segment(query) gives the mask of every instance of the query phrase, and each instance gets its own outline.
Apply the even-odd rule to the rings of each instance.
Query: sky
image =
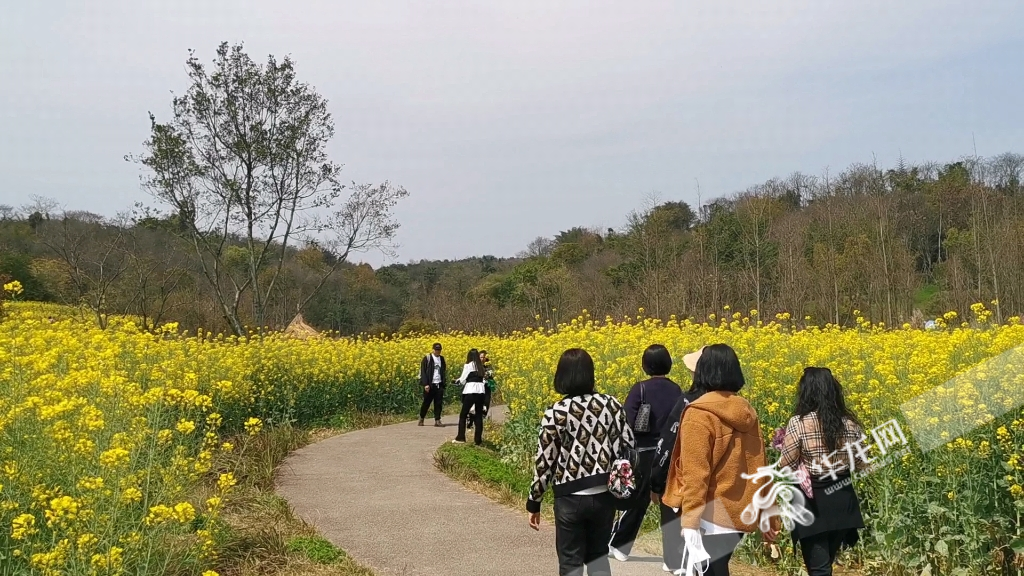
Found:
[[[257,62],[269,55],[293,57],[299,77],[326,97],[338,131],[328,149],[348,182],[397,182],[411,193],[395,211],[401,226],[396,259],[372,253],[355,257],[374,264],[484,255],[513,256],[534,239],[576,226],[618,228],[650,195],[697,204],[698,186],[704,202],[792,172],[838,172],[854,162],[937,161],[1024,151],[1024,1],[862,0],[844,2],[815,0],[712,0],[624,2],[514,0],[421,2],[322,0],[131,0],[9,0],[0,24],[0,204],[23,205],[34,195],[54,198],[68,210],[87,210],[111,216],[137,202],[157,205],[139,186],[140,168],[123,157],[140,153],[149,128],[148,112],[167,120],[172,93],[185,91],[188,49],[209,63],[220,41],[242,42]]]

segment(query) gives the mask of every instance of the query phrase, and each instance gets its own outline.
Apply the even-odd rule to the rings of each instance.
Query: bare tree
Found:
[[[44,219],[50,219],[52,213],[55,213],[60,207],[60,203],[52,198],[42,196],[33,194],[29,196],[30,202],[23,205],[20,211],[26,215],[39,213]]]
[[[327,228],[329,235],[326,245],[325,264],[327,264],[315,286],[300,301],[297,308],[302,310],[323,286],[327,280],[352,253],[365,252],[375,249],[393,257],[393,240],[400,224],[393,218],[392,211],[399,201],[409,195],[405,188],[386,181],[376,186],[365,184],[352,184],[349,196],[341,208],[334,212]]]
[[[166,236],[136,225],[123,227],[124,240],[123,247],[127,261],[127,267],[122,285],[124,289],[123,307],[124,313],[137,315],[147,330],[155,329],[175,307],[173,300],[180,287],[190,279],[187,258],[181,248],[167,245]]]
[[[47,221],[42,230],[42,243],[50,249],[64,265],[76,299],[92,311],[100,327],[106,329],[109,314],[119,308],[114,300],[124,295],[118,290],[119,282],[130,264],[125,252],[125,233],[123,225],[98,222],[84,222],[65,215],[58,220]]]
[[[543,237],[538,237],[529,243],[526,250],[517,255],[520,258],[524,258],[546,257],[550,255],[553,248],[553,242],[551,239]]]
[[[326,147],[336,130],[325,99],[310,86],[298,80],[290,57],[278,62],[272,55],[260,66],[242,50],[242,46],[220,45],[210,72],[192,52],[186,66],[191,83],[184,95],[172,98],[172,119],[160,124],[151,113],[152,134],[145,144],[146,152],[136,160],[148,169],[143,186],[174,211],[197,257],[202,274],[212,288],[225,319],[237,335],[243,333],[242,303],[250,302],[253,323],[262,327],[287,255],[296,243],[336,227],[343,247],[340,259],[357,247],[368,248],[393,237],[396,226],[387,216],[395,201],[406,193],[400,188],[357,188],[331,222],[318,216],[332,207],[343,191],[338,178],[342,167],[328,159]],[[330,266],[325,275],[332,273],[337,266]]]

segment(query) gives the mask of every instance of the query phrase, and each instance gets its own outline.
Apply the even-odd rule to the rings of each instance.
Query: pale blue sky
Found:
[[[900,0],[738,2],[731,0],[616,2],[392,2],[241,0],[111,1],[9,1],[0,24],[0,203],[20,205],[32,194],[54,197],[68,207],[112,215],[136,201],[151,201],[138,187],[138,169],[122,157],[140,151],[148,129],[147,111],[167,118],[171,91],[185,89],[184,62],[191,47],[209,62],[219,41],[243,42],[258,61],[268,53],[293,55],[301,77],[328,98],[338,131],[330,150],[349,181],[397,181],[412,193],[397,213],[401,223],[399,261],[487,254],[512,256],[538,235],[551,235],[575,225],[617,227],[648,193],[695,203],[698,178],[705,201],[797,170],[815,174],[873,158],[888,166],[901,154],[910,161],[947,160],[974,153],[1024,152],[1024,1]],[[487,224],[466,227],[467,219],[483,211]]]

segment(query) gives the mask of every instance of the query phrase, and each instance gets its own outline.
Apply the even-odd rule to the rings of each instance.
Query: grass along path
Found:
[[[448,417],[444,428],[419,427],[413,422],[356,431],[327,439],[295,451],[284,461],[277,479],[277,492],[289,502],[298,517],[311,525],[331,543],[347,552],[353,559],[381,576],[424,576],[482,574],[493,576],[516,576],[557,573],[553,526],[546,521],[538,534],[528,527],[525,510],[511,510],[447,477],[434,466],[434,455],[439,445],[451,441],[455,434],[454,418]],[[660,558],[648,556],[614,567],[618,576],[662,575]]]
[[[327,419],[316,428],[305,430],[286,426],[268,429],[253,437],[240,437],[234,440],[239,449],[218,462],[218,469],[232,471],[240,483],[226,502],[220,525],[215,528],[217,535],[217,570],[223,576],[374,576],[372,571],[361,565],[321,536],[313,527],[296,517],[288,503],[273,491],[274,473],[288,453],[311,443],[359,429],[384,425],[394,422],[397,417],[362,414],[347,414]],[[212,485],[200,489],[213,491]]]

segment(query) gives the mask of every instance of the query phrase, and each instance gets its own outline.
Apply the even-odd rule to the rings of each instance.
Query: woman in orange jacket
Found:
[[[766,464],[765,446],[756,412],[746,400],[737,394],[745,383],[740,364],[734,350],[726,344],[715,344],[702,349],[696,364],[694,382],[702,385],[708,392],[687,407],[683,414],[673,454],[663,503],[679,510],[683,536],[689,558],[707,553],[709,564],[705,576],[729,576],[728,561],[745,534],[757,530],[757,520],[745,523],[743,511],[753,505],[755,493],[762,487],[743,478],[744,474],[753,475]],[[777,533],[774,529],[764,535],[773,541]]]

